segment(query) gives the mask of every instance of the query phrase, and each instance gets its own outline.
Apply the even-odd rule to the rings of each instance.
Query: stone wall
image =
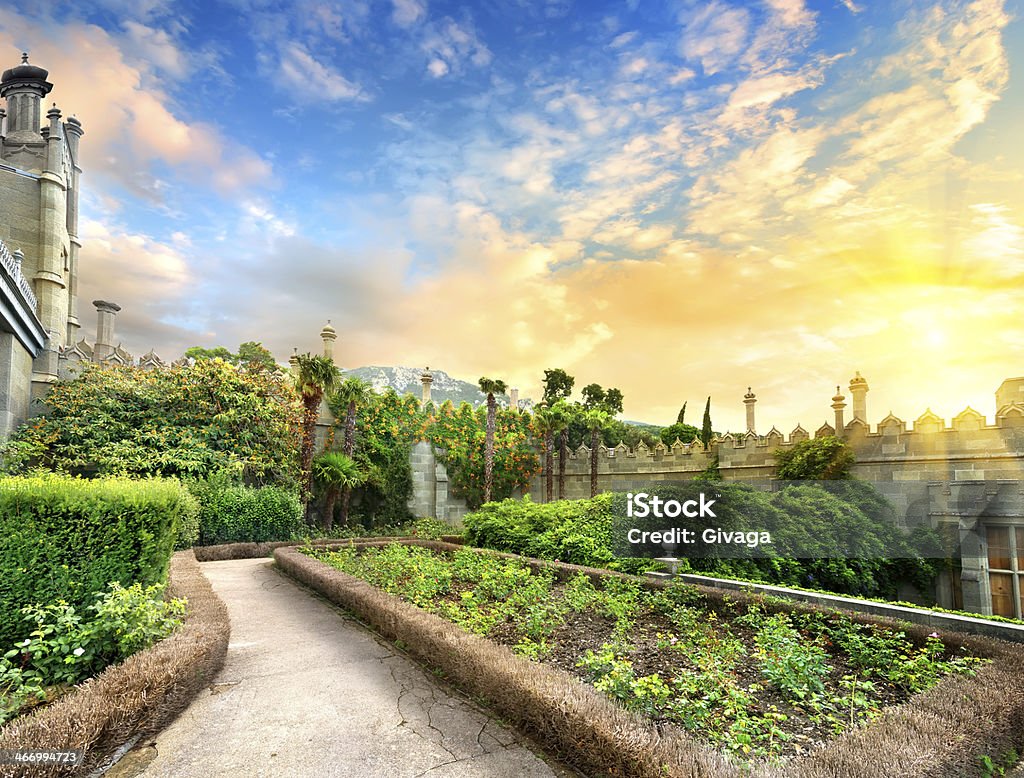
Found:
[[[433,447],[429,442],[421,441],[413,446],[410,454],[413,482],[413,495],[409,502],[409,509],[415,518],[433,517],[454,525],[459,523],[468,510],[465,501],[454,497],[450,494],[448,476],[445,466],[437,457]]]

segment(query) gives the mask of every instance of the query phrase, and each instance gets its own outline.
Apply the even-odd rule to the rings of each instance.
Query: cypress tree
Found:
[[[705,448],[706,449],[709,445],[713,434],[710,413],[710,396],[708,396],[706,407],[704,412],[701,435],[701,441]]]
[[[684,403],[677,417],[676,424],[685,424],[685,415],[687,404],[686,400]]]

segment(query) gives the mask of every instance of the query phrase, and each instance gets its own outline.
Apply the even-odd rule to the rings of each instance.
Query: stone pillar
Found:
[[[515,410],[519,410],[519,392],[518,388],[514,387],[510,389],[509,395],[510,401],[509,405],[510,409]]]
[[[293,354],[289,358],[289,362],[290,368],[293,373],[297,373],[299,366],[299,359],[297,351],[297,347],[293,347]]]
[[[69,237],[68,274],[68,307],[66,344],[71,345],[78,342],[80,326],[78,314],[78,267],[81,242],[78,233],[79,181],[82,169],[79,165],[79,140],[84,133],[80,121],[72,115],[64,124],[67,147],[70,157],[70,179],[67,183],[67,229]]]
[[[835,429],[837,437],[843,437],[845,427],[844,418],[844,410],[846,406],[845,397],[840,392],[840,388],[837,384],[836,390],[836,394],[832,399],[832,405],[835,415]]]
[[[40,212],[38,265],[32,280],[38,303],[38,316],[47,334],[47,345],[34,361],[33,384],[35,397],[41,397],[59,376],[59,356],[67,335],[68,297],[66,275],[67,256],[63,237],[66,233],[67,218],[66,185],[63,170],[64,141],[59,109],[54,105],[47,113],[49,124],[46,135],[45,162],[39,181]]]
[[[421,377],[421,384],[422,388],[421,393],[421,406],[424,407],[431,402],[431,387],[433,380],[433,378],[428,365]]]
[[[744,396],[744,403],[746,407],[746,431],[756,433],[755,418],[755,413],[756,395],[751,391],[751,387],[748,387],[748,391]]]
[[[335,329],[331,325],[330,319],[321,331],[320,335],[323,342],[323,353],[324,357],[333,361],[333,344],[337,337]]]
[[[854,419],[859,419],[867,425],[868,421],[866,407],[866,395],[869,390],[867,381],[857,372],[850,382],[849,387],[853,400],[852,415]]]
[[[53,85],[47,81],[48,73],[45,69],[29,64],[27,53],[23,53],[21,64],[4,72],[0,84],[0,97],[7,99],[8,117],[6,132],[6,141],[10,144],[38,143],[43,140],[40,133],[41,117],[41,101],[52,89]]]
[[[93,302],[97,312],[97,328],[93,356],[95,362],[102,362],[114,352],[115,322],[116,313],[121,310],[119,305],[101,300],[97,300]]]

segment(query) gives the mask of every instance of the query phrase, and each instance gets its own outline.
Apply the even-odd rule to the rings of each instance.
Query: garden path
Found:
[[[523,743],[523,739],[469,702],[444,689],[415,664],[339,610],[277,571],[271,560],[264,558],[204,563],[202,569],[229,610],[232,633],[225,666],[212,687],[203,693],[151,744],[138,748],[114,769],[119,776],[140,775],[150,778],[297,776],[350,776],[354,778],[429,776],[433,778],[569,775],[564,769],[546,764]]]

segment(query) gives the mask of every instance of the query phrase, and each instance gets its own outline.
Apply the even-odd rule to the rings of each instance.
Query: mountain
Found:
[[[419,398],[422,392],[420,376],[424,370],[419,368],[376,366],[367,366],[342,371],[345,377],[356,377],[372,385],[375,391],[382,392],[389,387],[395,390],[399,395],[410,393]],[[465,401],[475,406],[485,404],[486,396],[480,392],[476,384],[454,378],[440,370],[431,370],[433,381],[431,389],[431,399],[437,406],[450,399],[455,406]],[[520,397],[520,408],[530,410],[534,404],[532,400]],[[496,396],[497,404],[508,407],[509,399],[507,395]]]

